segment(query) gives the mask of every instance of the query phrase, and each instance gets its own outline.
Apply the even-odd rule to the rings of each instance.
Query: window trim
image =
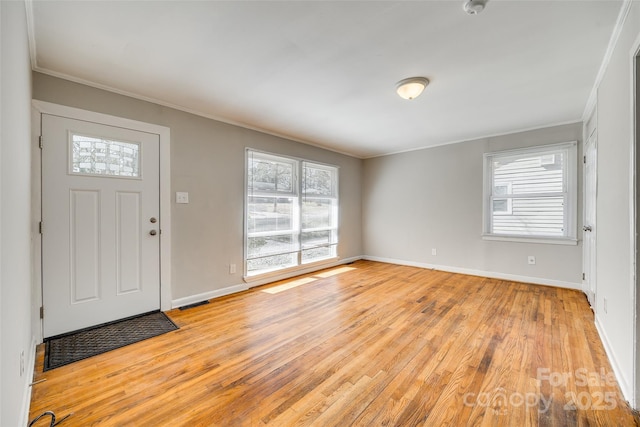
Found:
[[[568,245],[577,245],[577,221],[578,199],[578,144],[576,140],[567,142],[507,150],[483,153],[483,222],[482,237],[484,240]],[[493,170],[491,166],[491,161],[496,158],[537,154],[556,150],[568,150],[565,178],[567,205],[565,211],[564,226],[567,231],[566,235],[561,237],[547,236],[514,235],[496,234],[490,232],[492,214],[490,210],[492,206],[492,196]]]
[[[339,257],[340,214],[339,203],[339,186],[340,166],[293,156],[283,155],[252,148],[246,146],[244,164],[244,178],[243,225],[244,229],[243,238],[243,281],[248,282],[260,281],[270,277],[278,277],[285,274],[297,271],[307,270],[311,268],[334,263]],[[273,197],[295,197],[298,201],[298,228],[297,233],[300,245],[299,249],[290,253],[298,253],[298,260],[297,265],[287,267],[250,275],[248,273],[248,238],[249,234],[248,227],[248,206],[247,202],[249,195],[248,181],[249,177],[249,159],[251,152],[278,161],[285,159],[295,162],[299,166],[293,170],[295,190],[289,193],[273,193]],[[315,166],[326,168],[330,170],[335,170],[334,195],[330,196],[316,196],[324,199],[335,198],[338,207],[336,217],[336,243],[329,243],[320,246],[332,246],[336,248],[335,256],[306,262],[302,262],[302,254],[303,250],[300,236],[302,232],[301,216],[302,202],[304,198],[303,191],[303,171],[305,163]],[[334,229],[324,227],[328,230]]]

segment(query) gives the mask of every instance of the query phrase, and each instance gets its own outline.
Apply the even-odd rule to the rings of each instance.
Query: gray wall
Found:
[[[448,270],[500,276],[510,275],[526,280],[579,288],[581,283],[582,249],[581,244],[571,246],[482,240],[483,190],[483,153],[494,151],[577,140],[581,141],[581,124],[577,123],[525,132],[369,159],[364,162],[363,210],[365,214],[363,225],[364,251],[367,256],[380,259],[393,259],[408,263],[431,265]],[[582,223],[581,195],[578,201],[578,226]],[[536,256],[536,265],[527,265],[527,255]],[[580,171],[578,178],[580,195],[582,192],[582,176]],[[431,255],[434,247],[438,255]]]
[[[189,191],[190,204],[172,204],[172,299],[180,299],[242,284],[245,146],[279,154],[294,156],[340,166],[340,199],[341,203],[339,257],[344,258],[361,256],[361,176],[362,160],[296,142],[235,126],[143,101],[34,72],[33,77],[33,95],[35,99],[165,126],[171,128],[171,191]],[[228,266],[232,263],[237,265],[237,274],[230,275]]]
[[[1,1],[0,6],[1,23],[0,86],[1,99],[0,118],[0,241],[0,346],[0,426],[17,426],[26,424],[30,378],[28,373],[33,372],[34,350],[31,317],[31,214],[30,196],[31,172],[30,147],[31,137],[30,118],[31,98],[30,65],[27,36],[25,9],[23,2],[9,2]],[[20,373],[20,354],[24,352],[24,373]]]
[[[632,207],[631,186],[634,174],[631,164],[633,138],[632,83],[632,52],[640,35],[640,2],[633,2],[615,50],[598,90],[597,110],[598,114],[598,141],[597,256],[597,289],[596,322],[625,396],[630,400],[635,381],[633,377],[634,326],[636,322],[634,302],[634,291],[635,281],[632,275],[635,258],[632,248]],[[604,298],[607,299],[608,312],[604,311]]]

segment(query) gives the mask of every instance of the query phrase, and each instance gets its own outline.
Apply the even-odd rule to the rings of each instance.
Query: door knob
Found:
[[[583,229],[583,231],[587,232],[591,232],[592,231],[592,227],[590,226],[584,226]]]
[[[152,236],[154,236],[158,233],[157,232],[156,230],[152,230],[148,233]]]

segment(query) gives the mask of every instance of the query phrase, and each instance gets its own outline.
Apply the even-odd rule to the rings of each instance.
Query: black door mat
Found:
[[[44,372],[53,369],[84,359],[119,348],[178,329],[176,325],[162,312],[156,311],[74,332],[45,339]]]

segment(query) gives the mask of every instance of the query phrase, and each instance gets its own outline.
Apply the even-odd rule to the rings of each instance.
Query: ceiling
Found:
[[[599,71],[623,1],[515,1],[491,0],[482,14],[470,17],[463,10],[461,1],[85,1],[28,0],[33,66],[35,70],[148,100],[205,116],[364,158],[563,123],[580,121]],[[420,98],[409,101],[395,95],[395,82],[413,76],[425,76],[432,81]]]

